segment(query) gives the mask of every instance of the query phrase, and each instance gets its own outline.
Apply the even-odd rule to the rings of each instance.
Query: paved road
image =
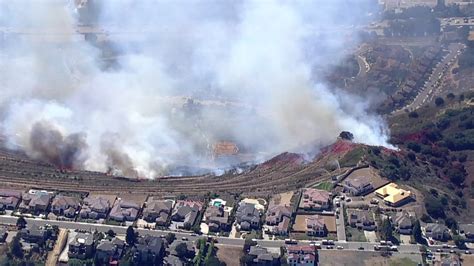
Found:
[[[335,201],[339,201],[340,205],[340,207],[335,207],[339,209],[339,213],[340,214],[336,215],[336,226],[338,242],[339,241],[345,242],[347,240],[346,235],[345,229],[344,212],[344,201],[339,199],[338,197],[337,197],[333,199],[333,206],[337,206]]]
[[[450,65],[454,62],[457,57],[465,47],[463,44],[457,43],[453,43],[448,46],[448,54],[434,67],[433,71],[428,80],[415,98],[411,103],[400,109],[393,112],[393,114],[398,114],[402,113],[406,110],[412,111],[417,109],[421,107],[430,97],[432,97],[437,88],[440,84],[441,80],[448,70]]]
[[[118,234],[125,234],[127,227],[121,226],[75,222],[65,221],[55,221],[36,218],[25,218],[28,224],[40,226],[45,224],[56,225],[61,228],[76,230],[75,229],[92,231],[96,230],[100,232],[106,232],[111,229]],[[374,251],[374,247],[378,243],[358,242],[335,241],[334,249],[340,246],[345,250],[358,250],[361,246],[367,251]],[[225,237],[216,237],[218,244],[223,245],[243,246],[245,241],[242,239],[237,239]],[[257,240],[258,244],[263,247],[282,247],[286,245],[283,240]],[[403,253],[419,253],[419,246],[417,245],[407,244],[409,245],[400,245],[398,248],[398,252]],[[135,229],[142,235],[160,236],[171,232],[169,231],[142,229]],[[178,240],[184,237],[191,241],[194,241],[202,237],[188,232],[173,232]],[[15,224],[18,217],[6,216],[0,216],[0,224]],[[312,242],[321,244],[321,241],[298,241],[298,244],[306,245]]]
[[[366,75],[370,70],[370,66],[366,60],[366,58],[360,55],[357,55],[356,57],[359,67],[359,71],[357,75],[358,76],[362,76],[362,77]]]
[[[36,218],[25,218],[28,224],[33,225],[41,226],[46,224],[55,225],[59,227],[74,230],[81,230],[92,231],[96,230],[99,232],[106,232],[111,229],[118,234],[126,234],[127,227],[114,225],[102,224],[98,224],[78,222],[62,221],[47,220]],[[145,235],[158,236],[165,235],[170,232],[175,233],[177,239],[185,237],[192,241],[196,240],[202,236],[197,235],[187,232],[177,232],[173,231],[155,230],[137,228],[140,235]],[[216,237],[219,243],[229,245],[243,246],[245,240],[241,239],[234,239],[226,237]],[[16,224],[17,217],[7,216],[0,216],[0,224]]]

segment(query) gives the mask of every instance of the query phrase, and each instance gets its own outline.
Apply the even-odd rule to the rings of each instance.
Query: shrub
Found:
[[[410,142],[407,144],[407,148],[415,152],[419,153],[421,151],[421,147],[418,143],[412,142]]]
[[[413,111],[411,112],[407,115],[411,118],[418,118],[419,116],[417,112]]]
[[[446,216],[445,213],[443,204],[437,199],[433,197],[427,197],[426,202],[425,200],[425,205],[427,212],[432,218],[436,219],[440,218],[444,218]]]
[[[437,97],[435,100],[436,107],[437,106],[442,106],[444,104],[444,100],[440,97]]]

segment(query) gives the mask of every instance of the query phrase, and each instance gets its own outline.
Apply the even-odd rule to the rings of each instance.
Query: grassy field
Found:
[[[359,147],[350,151],[339,161],[342,168],[343,167],[352,167],[357,165],[361,158],[365,153],[365,148],[363,147]]]
[[[401,258],[394,260],[390,261],[390,266],[409,266],[413,265],[414,266],[418,265],[417,263],[408,258]]]
[[[314,186],[314,188],[323,190],[330,191],[332,190],[333,184],[330,182],[323,182],[321,183],[320,183]]]

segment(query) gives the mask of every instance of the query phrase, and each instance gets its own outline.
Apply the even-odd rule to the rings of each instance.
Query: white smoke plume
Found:
[[[324,145],[331,143],[342,130],[352,131],[357,142],[386,146],[387,132],[383,119],[367,111],[368,103],[362,99],[329,87],[318,70],[331,68],[358,44],[354,28],[367,22],[374,1],[341,0],[327,1],[224,1],[202,0],[191,1],[111,0],[69,1],[57,0],[0,0],[0,76],[0,119],[1,133],[6,136],[11,147],[21,147],[32,157],[47,160],[63,167],[115,172],[124,176],[153,178],[170,173],[182,166],[210,168],[216,167],[211,158],[212,145],[219,141],[235,141],[240,150],[254,155],[253,159],[265,157],[313,143]]]

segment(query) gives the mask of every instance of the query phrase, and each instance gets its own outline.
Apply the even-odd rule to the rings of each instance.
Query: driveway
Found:
[[[200,226],[200,230],[202,234],[208,234],[209,232],[209,226],[205,223],[201,223]]]
[[[377,237],[375,231],[364,231],[364,234],[368,242],[372,243],[376,243],[377,241]]]
[[[337,237],[338,241],[346,241],[345,223],[344,220],[344,203],[341,199],[340,201],[340,205],[341,204],[339,208],[340,211],[338,215],[336,215],[336,223]],[[336,203],[336,199],[334,199],[333,202],[334,206],[336,206],[335,201]]]
[[[410,244],[411,238],[411,236],[409,235],[400,235],[400,242],[406,244]]]

